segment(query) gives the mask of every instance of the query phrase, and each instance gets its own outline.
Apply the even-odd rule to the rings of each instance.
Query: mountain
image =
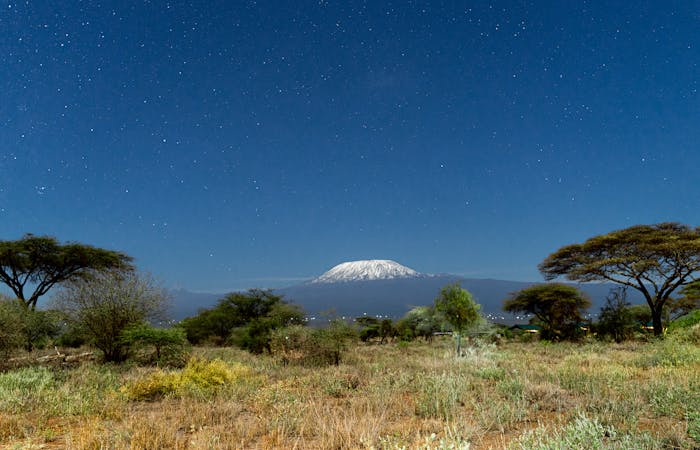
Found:
[[[359,261],[344,262],[334,267],[317,278],[311,281],[312,284],[323,283],[332,283],[377,280],[412,278],[425,276],[416,271],[391,260],[363,260]]]
[[[301,305],[309,317],[316,317],[325,312],[332,311],[339,316],[354,317],[365,315],[376,316],[401,317],[411,308],[417,306],[430,305],[439,294],[442,287],[452,283],[458,283],[472,294],[481,307],[482,313],[490,320],[503,323],[523,322],[515,316],[502,311],[503,300],[508,298],[510,294],[539,283],[489,279],[471,279],[453,275],[425,275],[401,278],[351,281],[329,283],[316,283],[312,282],[275,290],[277,294],[283,295],[286,300]],[[597,314],[602,306],[609,291],[615,284],[572,284],[587,294],[593,303],[589,310],[590,314]],[[645,303],[638,291],[630,290],[628,294],[628,300],[633,303]]]
[[[449,274],[437,275],[424,274],[390,260],[347,261],[334,267],[317,278],[301,284],[273,290],[276,294],[284,296],[285,300],[301,305],[309,317],[318,317],[324,313],[331,312],[340,316],[355,317],[362,315],[400,317],[413,307],[432,304],[443,286],[456,282],[469,291],[480,305],[482,313],[492,320],[505,323],[511,323],[522,320],[501,310],[503,302],[512,293],[538,283],[488,279],[471,279]],[[173,299],[172,316],[177,320],[195,315],[199,309],[213,307],[225,294],[194,293],[183,290],[171,291]],[[573,284],[589,295],[593,304],[589,310],[590,314],[597,314],[613,284],[590,284]],[[627,299],[632,303],[645,303],[638,291],[629,290]]]

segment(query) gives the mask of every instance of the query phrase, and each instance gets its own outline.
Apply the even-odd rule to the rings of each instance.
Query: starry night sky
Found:
[[[374,258],[395,260],[422,272],[459,274],[474,278],[541,280],[536,265],[561,246],[629,225],[670,221],[700,225],[700,100],[698,89],[700,53],[700,3],[689,1],[610,2],[280,1],[140,2],[134,1],[7,2],[0,5],[0,239],[16,239],[28,232],[124,251],[169,286],[208,291],[287,285],[318,275],[342,261]]]

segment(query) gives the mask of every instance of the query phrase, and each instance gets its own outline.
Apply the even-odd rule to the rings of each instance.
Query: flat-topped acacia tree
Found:
[[[591,238],[581,244],[574,244],[563,247],[547,257],[539,266],[539,270],[547,280],[552,280],[560,276],[576,281],[608,281],[636,289],[643,294],[650,308],[655,336],[663,333],[662,317],[663,309],[675,290],[692,282],[696,273],[700,270],[700,227],[693,228],[687,225],[676,223],[661,223],[652,225],[638,225]]]
[[[53,237],[27,234],[20,239],[12,241],[0,241],[0,280],[10,288],[18,299],[29,309],[35,310],[38,298],[47,293],[54,285],[62,282],[87,276],[91,271],[112,270],[133,270],[132,258],[125,254],[78,243],[61,244]],[[29,295],[24,290],[34,288]]]

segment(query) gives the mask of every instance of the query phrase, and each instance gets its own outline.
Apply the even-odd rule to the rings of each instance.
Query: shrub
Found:
[[[151,400],[166,396],[184,396],[190,394],[209,395],[226,386],[252,376],[252,369],[247,366],[240,364],[230,365],[220,360],[207,361],[192,357],[182,371],[168,372],[159,369],[149,374],[145,377],[123,386],[120,390],[131,400]]]
[[[137,352],[136,359],[143,362],[159,365],[181,367],[185,364],[188,352],[186,347],[187,341],[184,330],[180,328],[156,328],[146,324],[139,324],[125,330],[121,335],[122,341],[128,346]]]
[[[626,288],[617,287],[612,289],[606,298],[606,303],[601,309],[597,326],[598,336],[602,338],[608,337],[619,343],[632,337],[635,331],[639,326],[634,316],[630,310],[630,304],[627,300],[627,293]]]
[[[121,338],[121,333],[130,327],[148,320],[163,319],[169,298],[165,290],[160,287],[152,277],[134,272],[123,273],[111,272],[94,274],[89,278],[75,280],[64,286],[55,298],[57,306],[65,315],[70,325],[81,330],[94,346],[101,350],[105,361],[118,363],[126,360],[129,355],[129,347]]]
[[[668,328],[668,335],[679,341],[688,342],[695,344],[700,344],[700,310],[696,310],[671,322]]]
[[[282,364],[305,364],[312,363],[318,348],[314,336],[313,330],[307,327],[296,325],[273,330],[270,337],[270,344],[271,352]]]
[[[345,350],[350,342],[357,339],[357,333],[352,327],[340,320],[333,320],[327,328],[313,329],[297,325],[278,329],[273,331],[270,336],[270,345],[271,353],[275,356],[284,364],[291,364],[318,366],[332,364],[338,365]]]
[[[21,347],[25,342],[22,323],[22,310],[23,306],[18,302],[7,298],[0,298],[0,357],[6,358]]]

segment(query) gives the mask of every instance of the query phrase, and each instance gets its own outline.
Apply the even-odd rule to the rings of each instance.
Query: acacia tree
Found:
[[[25,307],[34,310],[40,296],[45,295],[55,284],[84,277],[93,271],[111,269],[132,270],[131,257],[119,252],[107,250],[77,243],[59,244],[55,237],[26,234],[23,238],[13,241],[0,241],[0,281],[8,286]],[[33,290],[28,296],[24,289],[33,286]]]
[[[457,356],[461,355],[461,335],[471,325],[477,322],[481,317],[479,313],[480,305],[475,302],[471,294],[460,286],[458,282],[447,286],[443,287],[439,296],[435,301],[435,308],[438,312],[442,313],[453,328],[453,332],[457,332]]]
[[[571,280],[584,282],[595,281],[608,281],[636,289],[643,294],[651,311],[654,335],[663,334],[662,317],[664,307],[675,290],[693,281],[693,274],[700,270],[700,229],[677,223],[662,223],[651,225],[639,225],[590,238],[582,244],[574,244],[563,247],[546,258],[539,266],[539,270],[548,281],[564,275]]]
[[[583,313],[591,304],[589,299],[575,287],[557,283],[550,283],[532,286],[511,294],[510,298],[505,300],[503,308],[505,311],[515,313],[519,312],[533,314],[542,326],[543,337],[547,339],[568,339],[577,337],[579,326],[583,319]]]

